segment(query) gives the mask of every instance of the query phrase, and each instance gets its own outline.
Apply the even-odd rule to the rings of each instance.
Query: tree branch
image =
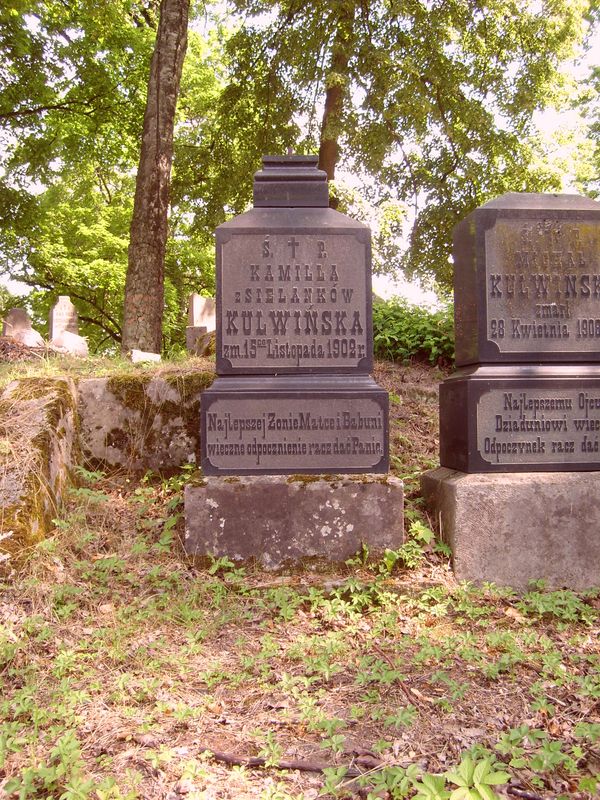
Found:
[[[97,95],[86,101],[78,100],[68,100],[58,103],[44,105],[4,112],[0,111],[0,120],[4,120],[13,119],[25,116],[34,116],[48,111],[59,110],[71,111],[74,107],[78,106],[89,107],[94,100],[100,99],[101,95]]]
[[[516,797],[523,798],[523,800],[544,800],[544,798],[538,794],[521,789],[516,787],[517,786],[508,785],[506,790],[508,794],[512,795]]]
[[[233,766],[263,767],[268,766],[275,769],[286,770],[294,770],[308,772],[322,772],[337,765],[321,762],[313,762],[290,760],[281,760],[274,763],[268,762],[264,757],[247,757],[216,751],[207,748],[203,750],[215,760]],[[354,758],[352,763],[366,768],[363,770],[351,765],[347,765],[344,777],[353,778],[362,775],[364,771],[380,767],[382,762],[370,756],[365,755]]]

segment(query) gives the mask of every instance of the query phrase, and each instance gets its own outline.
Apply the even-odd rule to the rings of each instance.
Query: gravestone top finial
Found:
[[[290,155],[283,156],[263,156],[261,170],[254,174],[254,207],[328,207],[329,203],[327,177],[326,173],[318,168],[318,157],[314,155]]]

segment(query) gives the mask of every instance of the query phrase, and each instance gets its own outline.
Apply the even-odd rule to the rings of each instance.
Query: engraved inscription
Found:
[[[502,353],[521,353],[530,351],[591,352],[597,350],[600,339],[600,225],[591,221],[579,220],[575,222],[531,217],[524,219],[499,220],[485,233],[487,338],[496,344]]]
[[[600,464],[600,386],[596,389],[515,389],[511,390],[493,389],[482,395],[477,406],[477,443],[480,456],[489,463],[496,465],[570,463],[587,462]]]
[[[368,398],[327,398],[303,397],[294,399],[292,410],[288,398],[267,397],[238,399],[220,398],[214,401],[206,411],[206,454],[213,467],[239,471],[272,469],[301,471],[305,469],[341,470],[352,468],[368,471],[384,459],[385,423],[383,410],[377,402]]]
[[[233,237],[221,245],[222,272],[221,285],[221,355],[236,369],[253,368],[323,368],[356,367],[368,354],[369,333],[366,315],[367,303],[366,246],[352,234],[306,235],[273,234],[246,234]]]

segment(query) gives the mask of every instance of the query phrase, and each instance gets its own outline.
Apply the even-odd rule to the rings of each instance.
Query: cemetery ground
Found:
[[[475,587],[454,581],[446,547],[433,539],[417,494],[417,473],[436,464],[438,369],[379,363],[374,378],[390,393],[392,470],[407,482],[407,544],[373,561],[363,552],[342,566],[310,565],[275,575],[221,559],[202,564],[191,562],[182,551],[182,489],[191,469],[169,478],[81,470],[52,536],[31,549],[23,563],[5,565],[0,589],[0,798],[126,798],[295,800],[324,797],[494,800],[494,796],[541,800],[597,798],[600,778],[600,592],[545,591],[539,584],[522,594],[492,586]],[[4,365],[2,381],[41,367]],[[41,365],[53,373],[66,362]]]

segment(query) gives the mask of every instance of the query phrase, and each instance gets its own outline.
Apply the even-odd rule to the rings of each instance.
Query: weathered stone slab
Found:
[[[595,360],[600,340],[600,203],[577,195],[509,193],[487,203],[474,211],[456,226],[454,237],[456,360],[458,366],[476,363],[513,362],[582,362]]]
[[[137,364],[150,363],[158,363],[162,360],[161,358],[161,354],[152,352],[142,351],[138,349],[132,349],[130,354],[130,358],[132,362]]]
[[[82,451],[87,458],[111,466],[122,466],[135,472],[173,469],[200,459],[199,424],[200,394],[213,380],[214,374],[197,372],[154,377],[143,374],[126,374],[109,378],[86,379],[79,382],[80,436]]]
[[[526,588],[530,581],[544,579],[550,588],[566,587],[577,590],[600,586],[600,502],[600,472],[577,472],[470,474],[443,468],[424,473],[421,480],[421,490],[444,538],[452,548],[454,573],[458,579],[477,582],[492,582],[517,588]]]
[[[278,569],[287,564],[315,556],[339,563],[354,555],[364,543],[374,553],[397,548],[403,543],[403,483],[394,477],[364,475],[358,476],[340,475],[317,478],[307,475],[293,475],[289,477],[273,476],[247,477],[208,477],[202,486],[187,486],[185,490],[185,550],[193,556],[226,556],[235,560],[256,559],[265,569]]]
[[[14,308],[9,311],[4,319],[3,326],[2,335],[12,337],[17,341],[29,347],[44,347],[44,342],[42,337],[37,331],[33,329],[31,321],[25,309],[19,308]]]
[[[207,326],[194,326],[188,325],[186,328],[186,349],[189,354],[196,355],[203,355],[208,343],[210,340],[210,334],[208,334]]]
[[[440,385],[440,462],[442,466],[467,472],[600,470],[600,367],[595,365],[575,366],[498,366],[458,371]]]
[[[368,376],[316,376],[310,379],[298,377],[219,379],[203,394],[201,415],[202,467],[206,475],[231,474],[277,474],[346,472],[350,473],[387,472],[389,468],[388,449],[388,395]]]
[[[43,538],[51,528],[73,467],[78,458],[76,395],[74,384],[70,379],[49,379],[32,378],[11,382],[1,394],[0,405],[0,563]]]

